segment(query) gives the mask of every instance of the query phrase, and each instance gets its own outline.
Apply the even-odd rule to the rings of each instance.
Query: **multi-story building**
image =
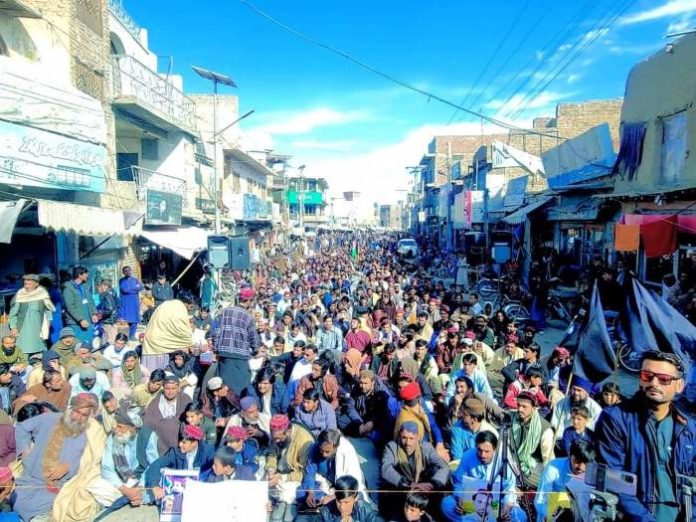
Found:
[[[323,178],[315,178],[299,176],[288,178],[287,202],[289,207],[289,219],[297,226],[308,226],[312,228],[327,223],[329,216],[326,215],[326,209],[328,205],[328,200],[327,196],[328,188],[328,182]]]
[[[186,258],[205,247],[206,231],[194,226],[209,224],[214,210],[210,182],[215,155],[201,138],[195,101],[183,93],[182,80],[148,48],[147,32],[130,17],[119,0],[16,0],[0,3],[0,141],[0,187],[6,199],[24,199],[10,247],[11,255],[2,255],[1,273],[21,273],[27,270],[54,273],[77,263],[87,265],[95,278],[108,277],[117,281],[122,264],[137,265],[161,250],[151,242],[167,245],[171,267],[176,253]],[[190,227],[177,235],[180,224]],[[40,242],[34,241],[38,234],[45,238]]]
[[[396,204],[394,205],[379,205],[379,212],[378,227],[384,228],[396,231],[399,231],[403,229],[403,204]]]

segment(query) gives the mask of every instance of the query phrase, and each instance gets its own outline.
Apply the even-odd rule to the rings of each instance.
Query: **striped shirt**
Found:
[[[222,356],[228,356],[245,359],[251,358],[258,350],[260,343],[260,339],[257,332],[255,322],[251,315],[245,309],[238,307],[231,307],[223,310],[220,320],[220,326],[216,334],[215,346],[218,354]]]

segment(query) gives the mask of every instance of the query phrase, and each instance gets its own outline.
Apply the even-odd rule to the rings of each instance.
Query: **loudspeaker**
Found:
[[[229,268],[231,261],[229,239],[225,236],[208,236],[207,244],[208,248],[208,259],[210,266],[217,269],[222,268]]]
[[[249,240],[247,237],[229,237],[230,251],[230,260],[231,268],[235,270],[246,270],[250,269],[250,263]]]

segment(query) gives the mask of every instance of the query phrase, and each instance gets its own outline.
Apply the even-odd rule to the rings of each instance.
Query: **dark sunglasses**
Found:
[[[681,379],[681,376],[676,376],[648,371],[646,370],[641,370],[639,373],[639,377],[641,381],[648,383],[652,382],[653,378],[657,378],[659,384],[665,386],[670,385],[673,381]]]

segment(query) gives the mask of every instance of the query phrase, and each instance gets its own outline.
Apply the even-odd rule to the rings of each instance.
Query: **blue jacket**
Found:
[[[281,414],[285,414],[288,412],[290,400],[286,392],[286,385],[278,375],[272,387],[271,406],[271,415]],[[262,400],[253,384],[251,384],[241,392],[241,398],[248,397],[256,398],[259,403],[259,408],[262,408]]]
[[[598,452],[597,462],[606,464],[612,469],[633,473],[637,475],[637,497],[619,496],[619,507],[625,514],[628,520],[636,522],[658,522],[649,506],[655,501],[655,462],[656,456],[649,451],[646,427],[649,414],[642,397],[643,393],[639,392],[629,400],[603,410],[595,427],[595,436]],[[674,434],[672,444],[672,463],[671,470],[683,475],[692,476],[696,475],[696,422],[678,409],[672,403],[672,413],[674,420]],[[680,496],[676,490],[678,500]]]
[[[171,448],[161,457],[152,463],[145,472],[145,486],[149,488],[160,485],[161,469],[168,468],[182,470],[187,469],[187,462],[186,455],[180,451],[178,447],[176,448]],[[193,466],[200,470],[200,477],[201,481],[206,481],[207,477],[211,470],[215,453],[215,448],[211,445],[205,442],[200,442],[195,456]]]

